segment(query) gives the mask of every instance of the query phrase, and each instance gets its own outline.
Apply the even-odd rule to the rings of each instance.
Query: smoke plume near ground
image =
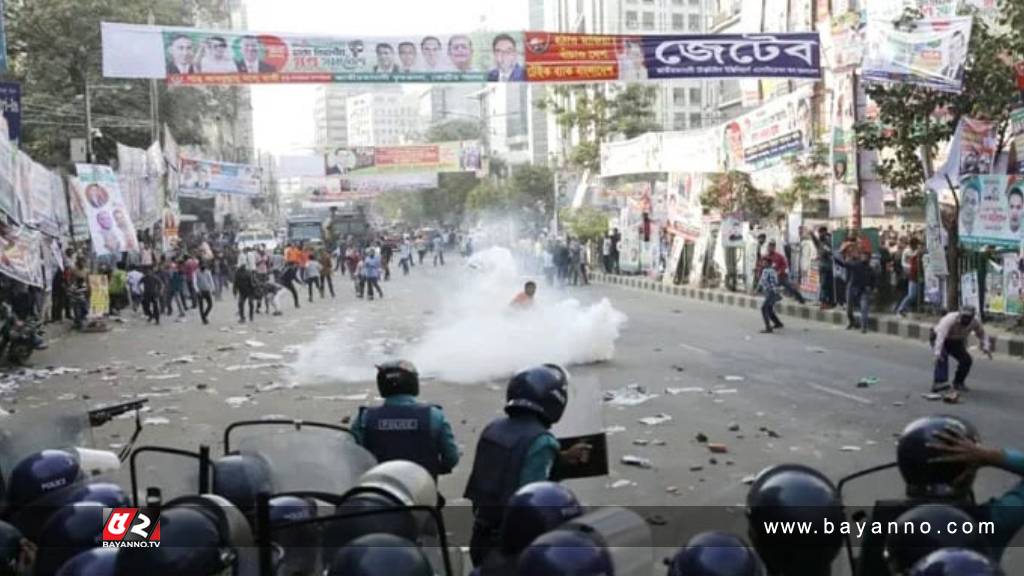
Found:
[[[300,384],[330,381],[365,382],[373,379],[375,363],[391,358],[405,358],[415,363],[422,375],[456,383],[476,383],[505,378],[521,368],[548,362],[569,366],[610,360],[614,357],[616,341],[627,318],[605,299],[591,305],[586,305],[558,290],[540,284],[534,307],[526,310],[512,309],[509,304],[528,278],[521,273],[511,252],[503,248],[490,248],[475,255],[467,262],[458,262],[459,272],[439,281],[446,282],[437,311],[419,334],[375,333],[368,339],[356,319],[350,317],[320,334],[313,342],[303,348],[294,367]]]

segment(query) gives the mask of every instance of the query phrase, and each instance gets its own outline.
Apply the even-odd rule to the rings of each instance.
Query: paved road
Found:
[[[573,378],[581,386],[609,391],[636,383],[657,397],[635,407],[603,406],[603,425],[611,429],[612,477],[571,482],[585,503],[642,506],[646,514],[666,517],[670,524],[656,528],[668,542],[686,533],[677,518],[702,506],[735,530],[743,530],[744,479],[773,463],[805,462],[835,478],[894,459],[894,434],[916,416],[946,412],[961,415],[978,424],[987,443],[1020,447],[1021,362],[979,359],[969,383],[974,389],[962,404],[951,406],[922,399],[930,384],[930,362],[927,347],[907,340],[848,332],[832,326],[789,319],[786,329],[775,335],[760,335],[758,313],[603,285],[558,292],[541,287],[541,298],[553,302],[573,297],[587,306],[606,298],[627,317],[611,361],[572,367]],[[474,295],[504,294],[505,286],[475,285],[479,274],[456,263],[446,268],[417,267],[411,276],[385,283],[386,299],[372,303],[355,300],[349,282],[336,280],[337,298],[308,304],[304,295],[300,311],[284,298],[285,317],[258,316],[254,324],[237,325],[229,300],[216,304],[212,326],[202,326],[196,318],[153,326],[133,314],[105,335],[69,334],[33,359],[36,366],[71,366],[83,371],[22,383],[20,390],[0,401],[11,422],[47,422],[59,414],[142,394],[150,396],[151,412],[140,442],[192,449],[202,441],[219,453],[223,427],[231,421],[276,415],[335,422],[355,412],[361,394],[375,395],[370,362],[404,347],[422,344],[432,359],[449,359],[432,344],[454,341],[452,359],[479,356],[499,362],[502,350],[516,348],[524,334],[514,333],[504,338],[470,322],[460,327],[469,333],[430,337],[445,328],[452,306],[475,306]],[[465,455],[456,472],[441,481],[441,489],[456,508],[469,470],[476,437],[484,425],[499,412],[504,395],[500,378],[460,385],[437,378],[424,384],[423,397],[444,407]],[[900,480],[894,471],[851,487],[847,502],[857,505],[900,494]],[[97,447],[120,446],[131,431],[130,421],[117,421],[94,432]],[[980,498],[1008,488],[1015,478],[986,470],[975,485]],[[652,459],[653,469],[630,468],[617,462],[625,453]],[[699,432],[729,447],[728,454],[713,455],[695,438]],[[278,368],[276,359],[250,358],[252,353],[281,355],[289,363],[302,359],[300,367]],[[673,416],[670,422],[656,426],[642,425],[637,419],[661,413]],[[863,389],[855,385],[861,377],[878,377],[878,383]],[[566,339],[552,334],[552,341],[564,346]],[[509,300],[517,286],[506,287]],[[545,337],[532,344],[543,349]]]

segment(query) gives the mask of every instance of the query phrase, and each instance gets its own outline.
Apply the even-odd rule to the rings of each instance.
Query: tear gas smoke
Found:
[[[366,382],[374,379],[374,364],[389,358],[405,358],[415,363],[423,376],[459,383],[475,383],[504,378],[525,367],[551,362],[569,366],[609,360],[614,357],[615,343],[627,318],[606,299],[587,305],[540,285],[532,308],[524,310],[510,308],[510,301],[526,281],[511,252],[504,248],[491,248],[474,255],[462,269],[447,280],[449,289],[440,291],[441,305],[437,313],[418,335],[394,333],[369,339],[352,318],[322,333],[310,344],[302,348],[294,368],[300,383],[309,384],[334,381]]]

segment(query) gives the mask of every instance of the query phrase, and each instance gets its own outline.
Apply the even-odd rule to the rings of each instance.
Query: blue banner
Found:
[[[821,78],[820,41],[818,32],[803,33],[779,33],[692,35],[668,36],[641,36],[648,79],[725,77]]]
[[[9,138],[13,146],[18,147],[20,143],[21,127],[21,85],[16,82],[0,82],[0,111],[8,124],[9,134]]]

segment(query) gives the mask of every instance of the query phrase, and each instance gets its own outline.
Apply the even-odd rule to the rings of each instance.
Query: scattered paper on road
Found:
[[[361,394],[344,395],[324,396],[314,396],[313,399],[323,401],[366,401],[369,397],[369,393],[363,393]]]
[[[284,355],[277,354],[257,352],[253,352],[249,354],[249,360],[262,361],[280,361],[284,359]]]
[[[161,374],[147,375],[145,378],[148,380],[167,380],[179,378],[182,376],[176,372],[172,374]]]
[[[246,340],[245,343],[248,346],[252,348],[261,348],[266,346],[265,343],[255,340]]]
[[[252,401],[250,398],[245,396],[234,396],[226,399],[226,403],[233,408],[238,408]]]
[[[639,419],[639,422],[649,426],[654,426],[666,423],[672,420],[672,416],[662,413],[654,416]]]
[[[166,425],[170,423],[170,419],[163,417],[150,417],[143,420],[143,425]]]
[[[700,393],[704,392],[704,388],[700,387],[690,387],[674,388],[670,387],[665,389],[665,393],[673,396],[682,394],[687,393]]]
[[[659,396],[655,394],[648,394],[645,389],[636,384],[631,384],[624,388],[606,392],[604,396],[604,401],[611,406],[636,406],[647,402]]]

